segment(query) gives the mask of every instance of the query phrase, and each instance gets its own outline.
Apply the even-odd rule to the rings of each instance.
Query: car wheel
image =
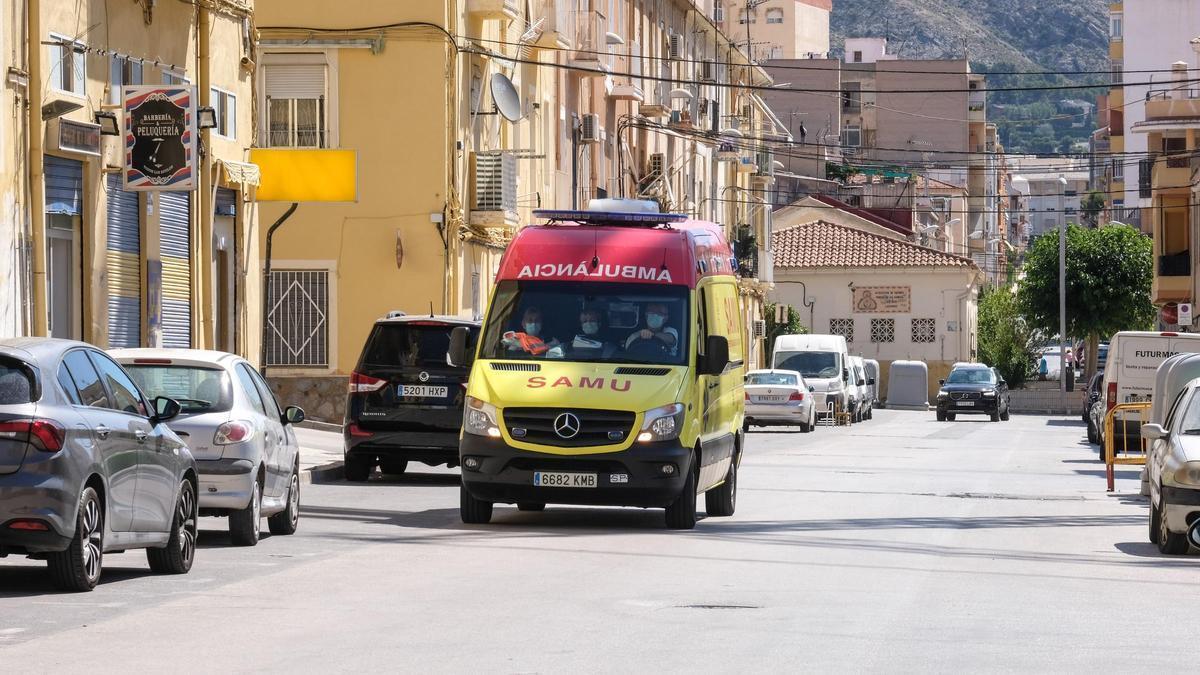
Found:
[[[748,420],[743,422],[743,424],[742,429],[744,434],[749,433],[750,429],[750,423]]]
[[[946,420],[953,422],[956,418],[956,414],[954,413],[946,413],[945,416]]]
[[[1008,421],[1010,418],[1010,408],[1007,404],[1000,416],[1001,421]]]
[[[86,486],[80,497],[74,537],[66,550],[49,554],[47,561],[52,581],[55,587],[62,590],[80,592],[93,590],[101,574],[103,555],[104,514],[102,505],[95,490]]]
[[[1088,442],[1092,444],[1096,444],[1097,440],[1096,434],[1094,426],[1089,417],[1086,421],[1086,437]]]
[[[257,544],[260,535],[261,515],[261,486],[257,479],[252,483],[251,498],[246,508],[231,512],[227,520],[232,543],[237,546],[253,546]]]
[[[349,482],[366,482],[374,466],[374,458],[350,455],[345,457],[344,468],[344,473],[345,479]]]
[[[169,539],[166,546],[160,549],[147,549],[147,557],[151,568],[154,572],[173,574],[185,574],[192,568],[197,540],[197,501],[194,487],[190,481],[184,480],[181,486]]]
[[[1177,534],[1169,531],[1167,523],[1167,519],[1160,509],[1159,511],[1157,545],[1160,552],[1167,555],[1181,555],[1187,553],[1189,545],[1186,534]]]
[[[518,505],[518,510],[525,512],[540,512],[545,510],[546,504],[538,502],[520,502]]]
[[[693,454],[690,468],[681,492],[674,502],[667,507],[665,513],[666,526],[670,529],[694,529],[696,522],[696,494],[697,490],[699,454]]]
[[[737,474],[738,470],[738,455],[734,454],[724,482],[719,486],[710,490],[705,493],[705,502],[706,512],[708,516],[726,517],[734,515],[736,508]]]
[[[1161,515],[1157,506],[1151,497],[1150,511],[1148,521],[1148,538],[1150,543],[1155,544],[1158,542],[1158,536],[1160,525]]]
[[[401,475],[405,473],[408,465],[408,460],[398,460],[394,459],[390,460],[384,460],[380,459],[380,469],[383,474],[396,475]]]
[[[298,469],[294,467],[288,489],[287,498],[287,505],[284,511],[274,514],[268,518],[269,531],[274,535],[290,535],[295,533],[298,528],[300,497],[300,482],[298,474]]]
[[[493,503],[477,499],[470,494],[465,487],[460,485],[460,518],[464,524],[489,524],[493,511]]]
[[[946,421],[947,416],[946,413],[940,410],[936,410],[936,417],[937,421],[941,422],[942,421]]]

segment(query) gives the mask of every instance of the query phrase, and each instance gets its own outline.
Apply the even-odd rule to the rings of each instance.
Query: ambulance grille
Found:
[[[514,439],[530,443],[558,447],[588,447],[623,444],[632,433],[635,413],[626,411],[591,410],[552,408],[505,408],[502,413],[505,425]],[[555,421],[565,413],[570,413],[579,420],[579,432],[571,438],[563,438],[555,432]]]
[[[492,370],[496,371],[517,372],[536,372],[540,371],[540,364],[534,363],[494,362],[490,364]]]
[[[622,375],[660,376],[664,376],[670,373],[670,369],[666,368],[638,367],[619,367],[615,369],[615,374]]]

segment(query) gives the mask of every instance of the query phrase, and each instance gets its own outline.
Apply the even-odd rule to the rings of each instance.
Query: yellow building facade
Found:
[[[732,239],[741,239],[748,324],[753,331],[769,281],[770,208],[766,198],[775,163],[763,139],[782,130],[753,88],[771,84],[764,71],[749,62],[713,21],[713,12],[687,1],[605,0],[440,0],[417,3],[344,2],[333,15],[320,0],[260,0],[256,6],[261,55],[256,79],[260,147],[322,147],[355,150],[358,156],[358,202],[351,204],[302,204],[273,237],[272,282],[265,313],[268,373],[274,385],[319,418],[339,422],[345,382],[375,321],[393,310],[472,317],[484,314],[502,250],[518,227],[532,222],[534,208],[585,208],[589,199],[621,196],[657,199],[664,208],[725,224]],[[272,223],[289,205],[263,203],[262,222]]]

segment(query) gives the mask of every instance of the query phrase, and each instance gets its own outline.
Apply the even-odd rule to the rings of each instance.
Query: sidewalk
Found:
[[[322,424],[320,429],[315,428],[316,425],[305,424],[294,428],[300,445],[299,459],[302,484],[341,476],[343,461],[343,439],[340,427]]]

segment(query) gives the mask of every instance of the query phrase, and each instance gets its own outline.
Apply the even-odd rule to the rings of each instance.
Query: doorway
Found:
[[[51,337],[66,339],[82,339],[82,274],[79,238],[79,217],[62,214],[47,214],[47,292],[49,315],[49,331]]]

